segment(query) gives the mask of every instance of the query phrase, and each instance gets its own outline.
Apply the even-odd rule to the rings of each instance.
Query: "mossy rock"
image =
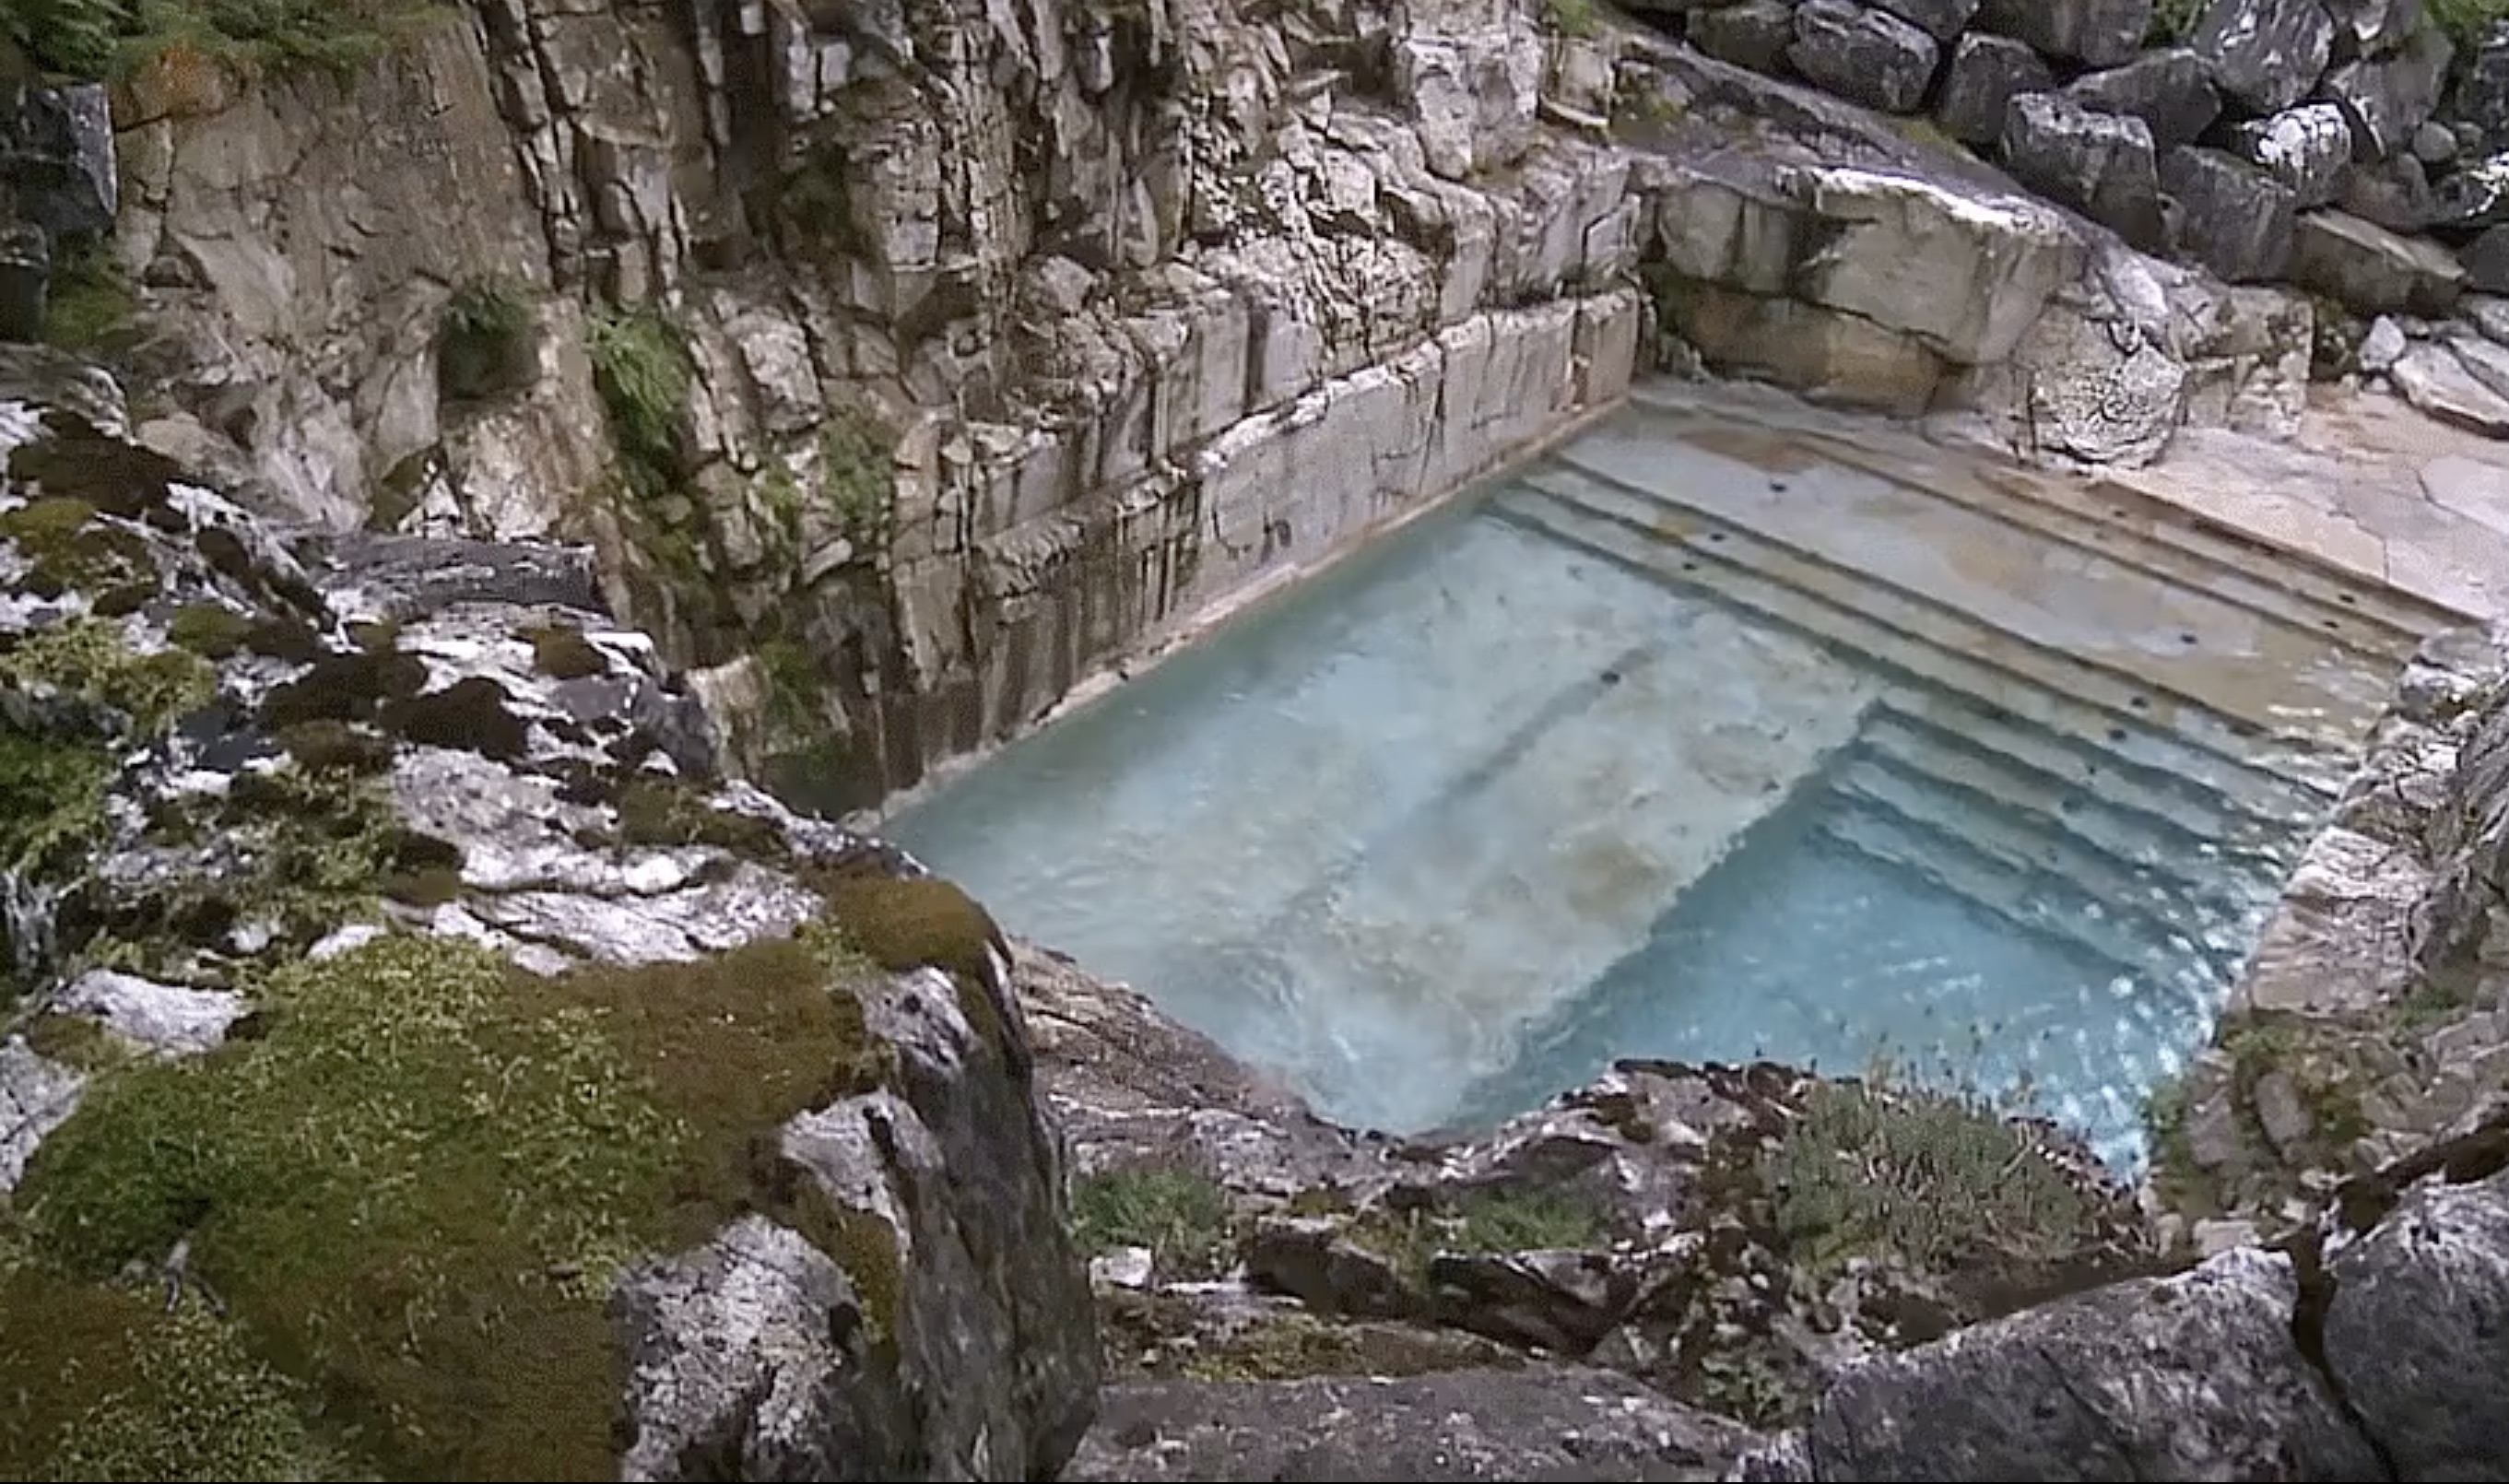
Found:
[[[144,734],[160,733],[179,718],[206,704],[215,694],[216,672],[198,655],[176,648],[146,654],[134,649],[121,622],[108,617],[84,617],[27,632],[0,656],[0,684],[65,694],[123,713]]]
[[[131,1367],[127,1354],[154,1333],[114,1296],[126,1271],[151,1272],[188,1239],[187,1278],[233,1315],[231,1363],[211,1375],[230,1391],[236,1451],[202,1458],[340,1456],[371,1478],[615,1478],[620,1362],[604,1300],[615,1276],[635,1256],[692,1246],[742,1209],[766,1209],[825,1243],[892,1335],[901,1279],[892,1232],[875,1218],[838,1209],[774,1157],[772,1132],[794,1114],[880,1084],[890,1061],[865,1026],[856,990],[870,967],[822,928],[697,963],[536,978],[462,942],[393,936],[328,960],[284,968],[262,986],[260,1032],[198,1059],[138,1063],[105,1077],[32,1161],[16,1209],[20,1280],[0,1292],[0,1325],[16,1333],[83,1294],[110,1318],[44,1350],[46,1365],[119,1377],[143,1443],[155,1417],[182,1414],[185,1378]],[[0,1461],[19,1478],[56,1475],[95,1456],[93,1386],[28,1392],[38,1405],[0,1440]]]
[[[663,847],[708,844],[752,861],[769,863],[782,861],[789,855],[780,829],[769,820],[714,807],[687,784],[667,778],[638,777],[621,786],[612,800],[618,817],[618,840],[631,846]]]
[[[884,969],[899,973],[929,966],[947,972],[956,983],[961,1010],[977,1039],[1020,1072],[1026,1067],[994,995],[993,955],[1009,961],[1008,943],[989,912],[959,886],[943,878],[822,872],[805,872],[827,904],[829,919],[848,944]]]
[[[11,541],[30,568],[19,585],[37,598],[56,599],[74,591],[94,596],[138,583],[154,588],[154,565],[146,538],[129,527],[101,516],[94,504],[74,496],[46,497],[0,514],[0,538]]]
[[[68,849],[91,845],[103,829],[105,800],[115,770],[114,759],[100,744],[34,733],[0,719],[0,869],[33,872]]]
[[[612,664],[607,655],[584,637],[580,629],[569,624],[553,624],[529,631],[526,636],[533,646],[535,668],[542,675],[561,682],[607,674]]]

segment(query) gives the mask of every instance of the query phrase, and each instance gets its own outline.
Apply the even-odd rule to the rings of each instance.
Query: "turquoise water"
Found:
[[[2027,1101],[2077,1128],[2121,1168],[2141,1163],[2140,1103],[2204,1041],[2318,799],[2266,767],[2197,749],[2174,728],[1976,683],[1948,685],[1910,640],[1845,645],[1659,562],[1558,537],[1515,485],[1418,524],[961,775],[887,822],[893,838],[986,900],[1005,926],[1128,983],[1343,1122],[1404,1132],[1485,1125],[1534,1105],[1625,1057],[1731,1061],[1765,1057],[1847,1073],[1886,1061],[1904,1074]]]

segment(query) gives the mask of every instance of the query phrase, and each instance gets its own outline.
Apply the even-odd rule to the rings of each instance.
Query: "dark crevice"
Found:
[[[2302,1356],[2315,1372],[2355,1434],[2361,1438],[2378,1461],[2381,1480],[2396,1480],[2400,1477],[2390,1452],[2356,1408],[2327,1356],[2325,1327],[2339,1285],[2324,1260],[2323,1240],[2316,1228],[2305,1228],[2287,1237],[2273,1246],[2291,1260],[2298,1285],[2298,1298],[2291,1320],[2292,1337]]]

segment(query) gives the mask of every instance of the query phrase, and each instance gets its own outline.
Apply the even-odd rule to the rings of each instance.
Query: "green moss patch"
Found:
[[[114,772],[113,759],[99,747],[28,733],[0,719],[0,869],[33,872],[63,852],[93,842],[103,827],[106,793]]]
[[[526,637],[533,646],[535,669],[552,680],[567,681],[606,674],[611,667],[609,659],[600,649],[590,643],[579,628],[568,624],[555,624],[530,630]]]
[[[450,297],[442,314],[435,342],[439,391],[448,401],[480,400],[509,394],[529,387],[536,377],[539,335],[536,315],[524,290],[510,282],[491,279],[467,283]]]
[[[685,784],[670,779],[639,777],[621,786],[613,801],[618,817],[618,835],[624,844],[652,847],[711,845],[751,860],[766,862],[781,861],[789,855],[779,828],[770,821],[717,808]]]
[[[161,732],[178,718],[206,703],[215,692],[215,672],[199,655],[175,648],[145,655],[134,650],[119,622],[89,616],[30,632],[0,656],[0,681],[23,687],[55,689],[124,713],[145,733]]]
[[[0,513],[0,538],[11,542],[29,566],[20,585],[37,597],[55,600],[72,592],[85,593],[93,601],[122,589],[143,585],[155,590],[154,568],[146,539],[126,525],[101,517],[92,502],[75,497],[59,496],[41,499]]]
[[[316,1442],[307,1425],[302,1390],[254,1355],[239,1329],[212,1317],[197,1299],[169,1309],[158,1287],[82,1283],[23,1263],[0,1279],[0,1309],[17,1334],[41,1340],[0,1347],[0,1402],[13,1424],[0,1431],[0,1473],[16,1479],[281,1481],[339,1477],[337,1461]]]
[[[327,961],[285,968],[263,986],[264,1031],[199,1059],[139,1064],[105,1080],[33,1161],[18,1208],[40,1270],[101,1294],[127,1265],[154,1266],[188,1233],[191,1276],[227,1304],[240,1324],[237,1354],[290,1380],[322,1436],[389,1478],[614,1478],[613,1415],[621,1380],[603,1299],[622,1261],[696,1242],[739,1208],[779,1206],[866,1263],[857,1284],[894,1305],[894,1237],[852,1213],[809,1212],[772,1177],[771,1131],[796,1112],[877,1082],[886,1071],[849,984],[866,967],[819,929],[693,964],[534,978],[458,941],[392,937]],[[58,1468],[78,1421],[63,1402],[36,1422]],[[98,1342],[108,1348],[131,1328],[119,1319]],[[157,1405],[153,1382],[133,1405]]]

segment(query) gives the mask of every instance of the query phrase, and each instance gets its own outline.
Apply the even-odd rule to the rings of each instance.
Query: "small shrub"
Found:
[[[588,344],[597,389],[610,420],[624,472],[638,495],[651,498],[666,491],[680,467],[676,431],[681,409],[694,383],[694,362],[682,332],[656,311],[608,311],[592,319]]]
[[[469,283],[454,293],[443,310],[436,338],[437,372],[440,394],[454,400],[482,400],[524,390],[537,374],[538,325],[531,304],[515,286],[494,279]]]
[[[0,871],[34,872],[57,855],[89,846],[104,822],[106,793],[114,771],[113,760],[100,748],[29,733],[0,719]]]
[[[1084,1253],[1095,1254],[1125,1246],[1147,1247],[1162,1274],[1190,1277],[1215,1276],[1225,1268],[1232,1252],[1233,1223],[1228,1194],[1211,1177],[1196,1170],[1169,1166],[1144,1165],[1107,1170],[1075,1182],[1070,1195],[1070,1224],[1074,1240]]]
[[[2092,1240],[2097,1212],[2070,1175],[2040,1151],[2033,1135],[1980,1100],[1927,1092],[1887,1092],[1857,1084],[1816,1083],[1779,1143],[1763,1158],[1760,1173],[1780,1232],[1816,1269],[1855,1256],[1892,1252],[1928,1268],[1941,1269],[1983,1243],[2019,1255],[2061,1255]]]
[[[1589,1204],[1556,1191],[1535,1191],[1521,1194],[1492,1192],[1468,1199],[1456,1208],[1453,1234],[1443,1249],[1460,1252],[1500,1254],[1528,1251],[1576,1249],[1593,1244],[1602,1233],[1597,1211]]]

